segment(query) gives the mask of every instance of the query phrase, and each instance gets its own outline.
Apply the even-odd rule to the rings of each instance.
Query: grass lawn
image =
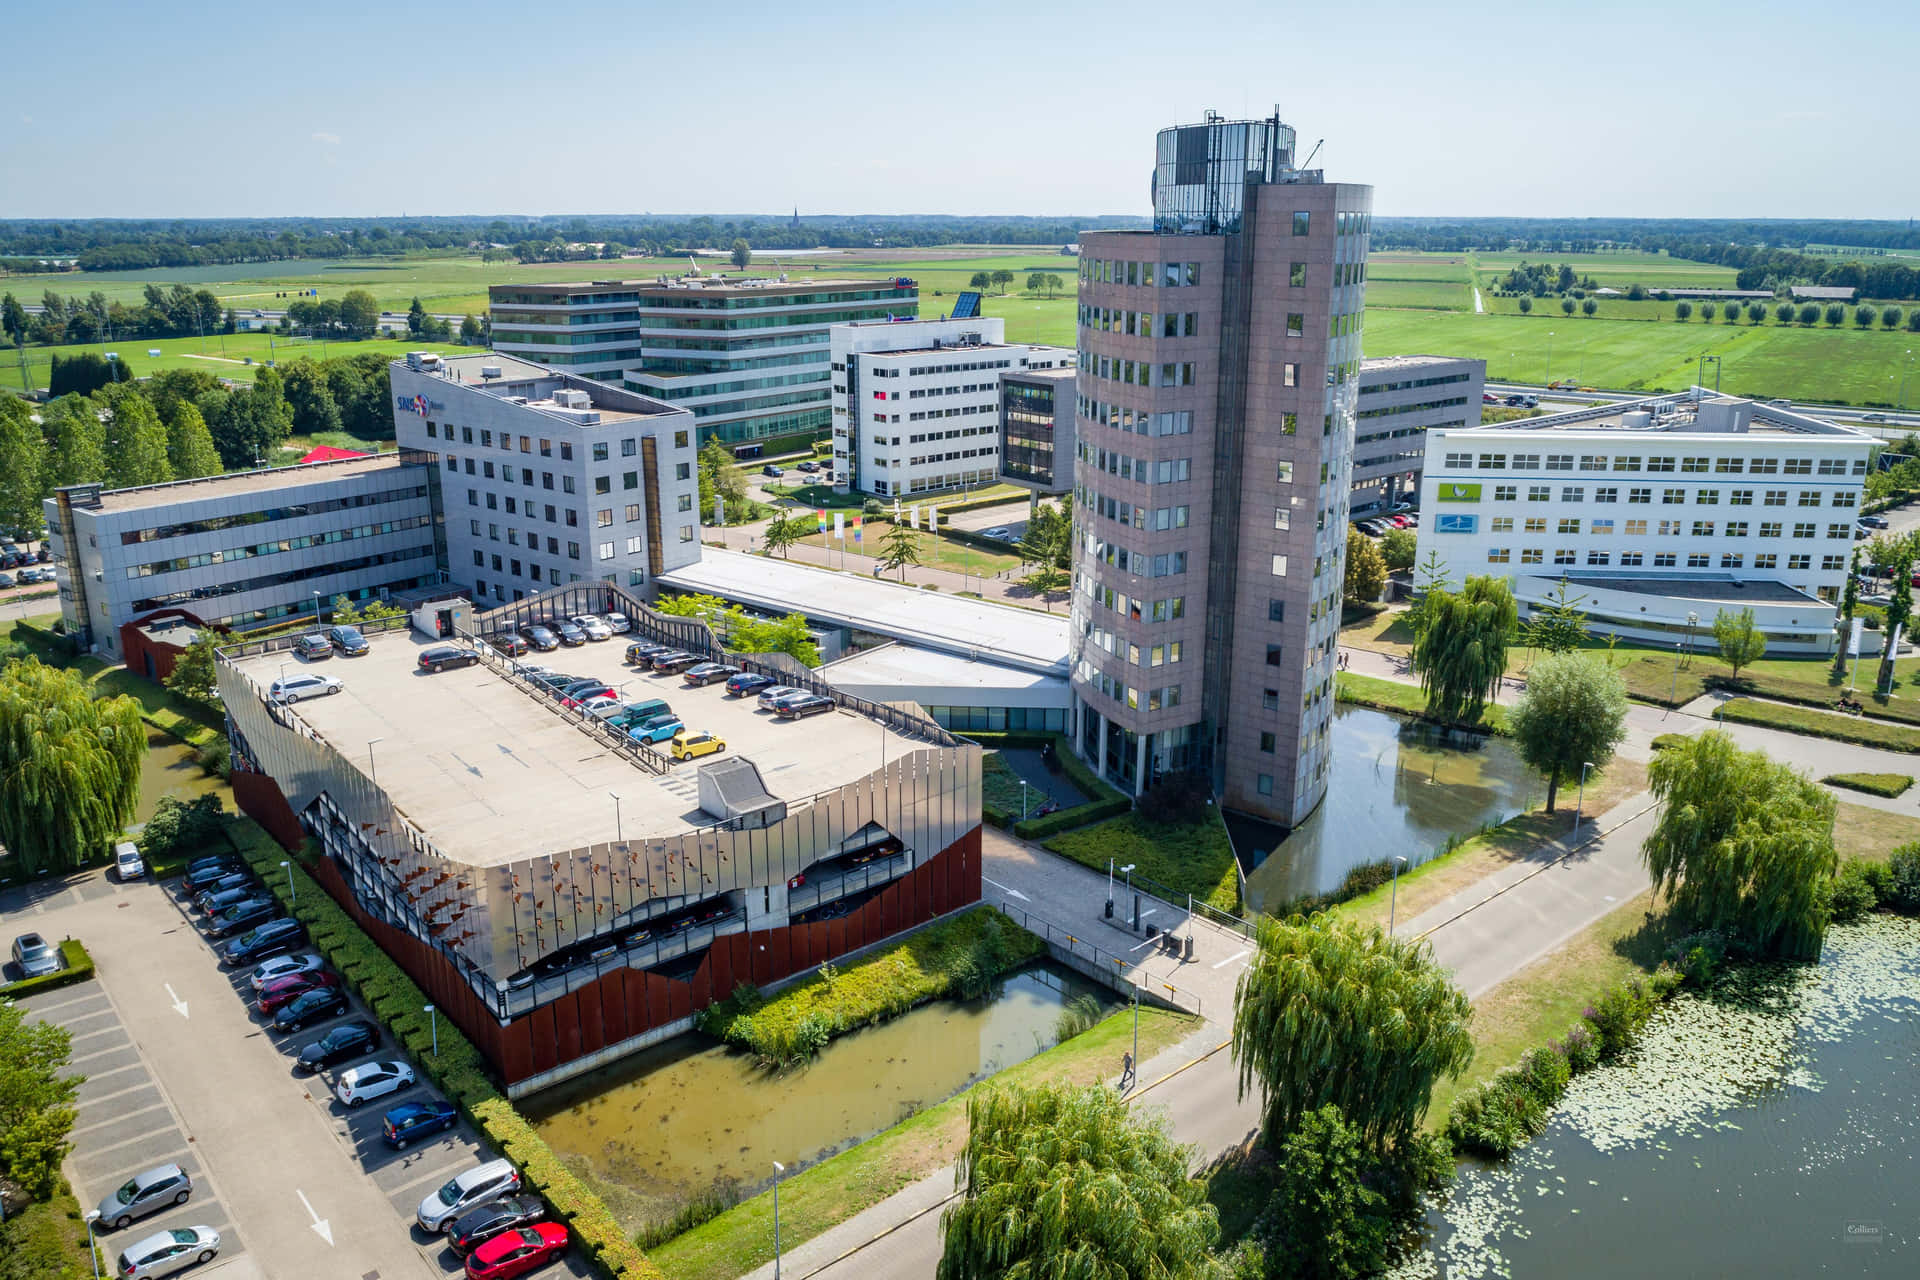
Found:
[[[1877,862],[1886,862],[1894,849],[1920,839],[1920,819],[1869,806],[1841,802],[1837,805],[1834,834],[1836,848],[1841,858],[1858,857]]]
[[[1128,813],[1045,840],[1045,847],[1104,874],[1112,864],[1135,864],[1138,874],[1156,881],[1178,894],[1187,894],[1229,913],[1238,909],[1238,877],[1227,835],[1215,809],[1210,809],[1205,821],[1187,826],[1163,826],[1148,821],[1137,813]]]
[[[1368,308],[1409,308],[1470,311],[1472,307],[1472,290],[1464,281],[1456,283],[1440,281],[1384,279],[1371,275],[1367,283],[1366,298]]]
[[[915,533],[922,566],[981,576],[992,576],[1021,566],[1022,562],[1017,554],[993,552],[940,535]],[[808,545],[831,548],[853,555],[879,556],[881,547],[881,537],[888,527],[885,521],[862,525],[862,541],[855,543],[850,527],[844,540],[834,538],[831,530],[825,535],[809,534],[801,541]]]
[[[780,1228],[783,1248],[808,1240],[952,1161],[965,1141],[968,1089],[856,1147],[786,1179],[781,1186]],[[772,1206],[770,1193],[750,1198],[714,1219],[650,1251],[650,1258],[676,1280],[733,1280],[772,1259]],[[1114,1075],[1122,1050],[1130,1050],[1133,1022],[1131,1010],[1110,1016],[1090,1030],[973,1087],[1027,1085],[1048,1082],[1085,1084]],[[1199,1025],[1193,1018],[1144,1007],[1139,1014],[1140,1056],[1142,1062],[1189,1035]]]
[[[1716,718],[1896,751],[1920,753],[1920,730],[1882,721],[1749,698],[1736,698],[1719,705]]]
[[[1904,774],[1880,773],[1840,773],[1822,778],[1826,784],[1889,798],[1896,798],[1912,787],[1915,778]]]
[[[161,370],[195,368],[228,379],[251,381],[260,366],[270,358],[282,364],[301,358],[327,358],[364,354],[399,356],[422,345],[418,339],[370,339],[354,342],[328,340],[324,343],[257,333],[210,335],[206,338],[118,339],[114,343],[24,348],[30,381],[37,387],[47,386],[54,354],[64,358],[87,352],[98,354],[113,351],[133,377],[142,377]],[[9,351],[0,357],[0,381],[16,385],[20,378],[17,355]],[[149,357],[149,350],[160,350],[160,357]]]
[[[1346,671],[1336,673],[1336,694],[1339,701],[1422,717],[1426,715],[1428,697],[1419,685]],[[1505,733],[1505,709],[1490,703],[1485,709],[1478,727],[1493,733]]]

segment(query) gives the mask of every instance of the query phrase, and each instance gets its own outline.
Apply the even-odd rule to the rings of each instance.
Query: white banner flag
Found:
[[[937,532],[939,519],[937,507],[929,505],[927,512],[927,528],[929,532]]]
[[[910,523],[910,527],[917,531],[920,527],[920,507],[916,504],[910,507],[909,511]]]
[[[834,530],[834,537],[844,539],[844,513],[840,511],[835,511],[833,520]]]
[[[714,522],[716,526],[724,526],[724,497],[716,494],[714,501]]]
[[[1848,653],[1852,658],[1860,656],[1864,625],[1864,618],[1856,617],[1851,620],[1851,630],[1848,645]]]

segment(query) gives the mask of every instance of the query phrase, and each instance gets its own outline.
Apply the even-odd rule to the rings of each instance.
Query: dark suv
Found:
[[[479,661],[478,655],[469,649],[448,645],[441,645],[422,650],[417,662],[421,670],[428,673],[472,665]]]

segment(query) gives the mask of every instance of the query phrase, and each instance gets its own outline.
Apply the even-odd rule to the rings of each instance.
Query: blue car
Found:
[[[628,736],[636,742],[652,744],[670,740],[684,727],[679,717],[673,714],[657,715],[629,729]]]
[[[390,1110],[383,1116],[382,1135],[385,1141],[396,1150],[403,1149],[414,1140],[453,1128],[458,1122],[458,1111],[452,1104],[438,1099],[405,1103]]]

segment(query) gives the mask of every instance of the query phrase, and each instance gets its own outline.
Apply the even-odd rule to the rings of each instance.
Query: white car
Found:
[[[251,986],[256,995],[269,983],[281,978],[320,970],[324,963],[320,955],[313,953],[281,955],[265,961],[253,968],[250,974]]]
[[[581,629],[590,641],[602,641],[611,639],[614,633],[611,627],[596,615],[579,615],[570,620]]]
[[[443,1233],[456,1218],[471,1208],[518,1190],[521,1180],[518,1170],[506,1159],[497,1159],[464,1171],[425,1198],[418,1207],[416,1218],[419,1226],[431,1234]]]
[[[337,1078],[334,1087],[334,1094],[343,1105],[356,1108],[373,1099],[397,1092],[411,1086],[415,1079],[412,1068],[405,1063],[373,1061],[344,1070]]]
[[[121,1280],[146,1280],[173,1275],[191,1266],[210,1261],[217,1255],[221,1242],[221,1236],[209,1226],[201,1225],[158,1232],[130,1245],[119,1254],[113,1274]]]
[[[337,694],[343,690],[345,684],[338,678],[330,675],[314,674],[301,674],[274,681],[269,688],[269,697],[274,701],[289,703],[308,698]]]
[[[1015,541],[1012,531],[1006,527],[995,527],[984,530],[982,537],[1009,542]]]
[[[612,632],[616,634],[627,634],[632,631],[633,623],[626,615],[618,612],[610,612],[602,616],[603,620]]]
[[[132,879],[144,878],[145,874],[144,862],[135,844],[128,842],[121,842],[115,845],[115,869],[118,880],[124,883]]]

